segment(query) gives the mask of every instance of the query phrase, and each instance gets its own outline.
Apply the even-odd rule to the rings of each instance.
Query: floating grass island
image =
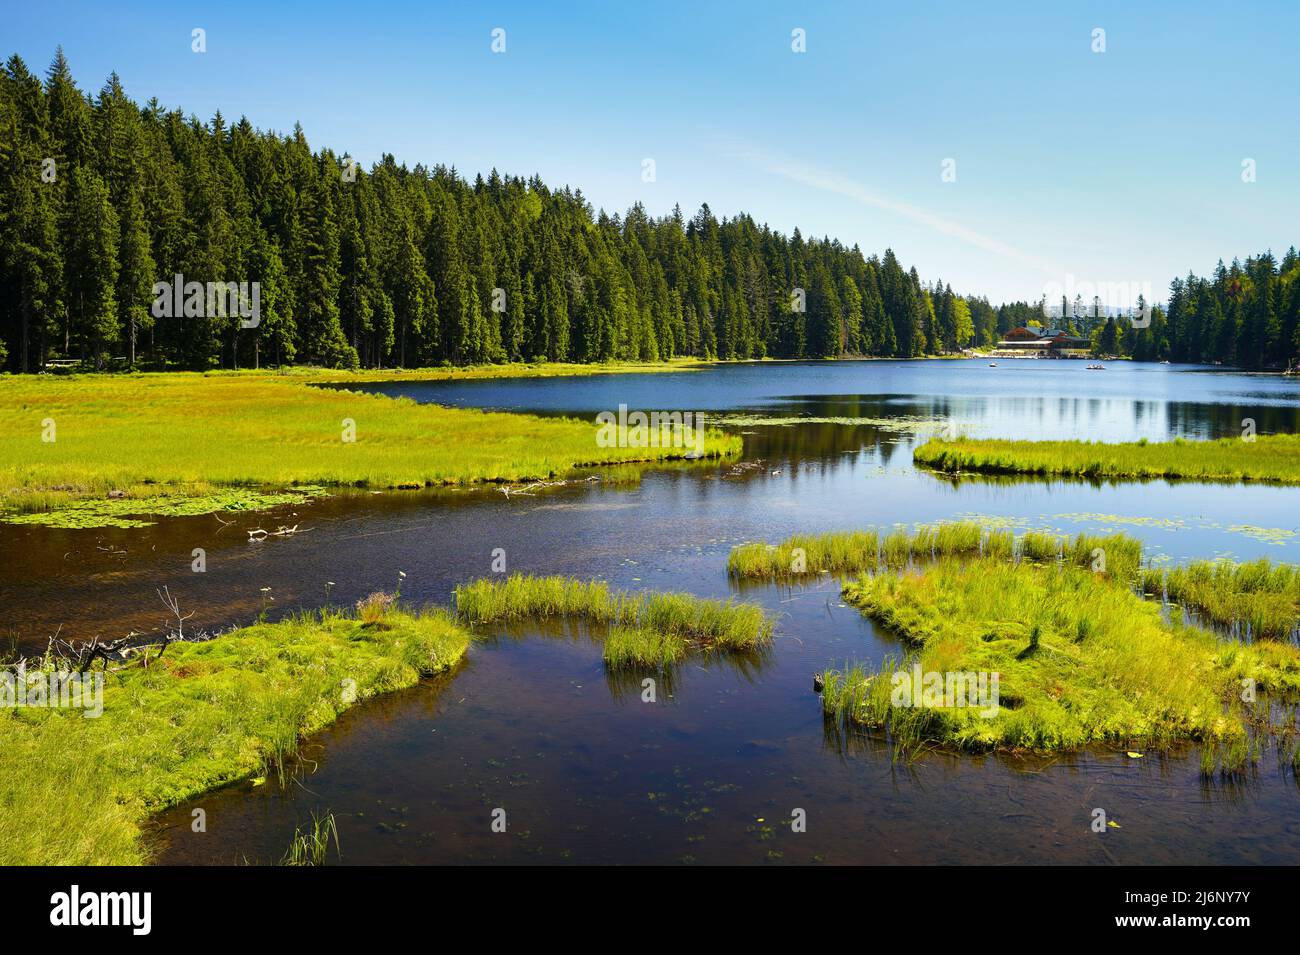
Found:
[[[1092,571],[1132,589],[1184,605],[1207,620],[1250,638],[1294,638],[1300,625],[1300,568],[1264,558],[1241,564],[1226,560],[1200,561],[1169,568],[1145,563],[1141,541],[1124,534],[1102,536],[1084,533],[1069,537],[1031,529],[1018,535],[1006,528],[987,529],[973,520],[881,532],[873,529],[793,536],[775,545],[752,541],[731,549],[727,569],[734,578],[757,580],[793,580],[826,573],[844,576],[901,568],[949,557],[1000,559],[1005,562],[1061,563]]]
[[[730,455],[741,451],[741,437],[707,429],[703,447],[600,446],[595,422],[450,408],[341,389],[309,387],[318,378],[305,374],[172,372],[163,374],[27,376],[0,380],[0,518],[65,526],[138,526],[147,515],[207,513],[300,500],[313,489],[333,487],[391,488],[548,480],[583,467]]]
[[[1249,438],[1227,438],[1211,441],[1187,441],[1107,443],[1084,441],[1039,441],[959,438],[951,440],[933,439],[914,450],[914,461],[919,465],[950,474],[966,472],[1000,475],[1065,476],[1097,480],[1181,479],[1209,481],[1253,481],[1300,485],[1300,435],[1253,435]]]
[[[495,624],[528,618],[543,619],[555,618],[576,619],[610,628],[604,644],[604,659],[611,668],[639,666],[669,666],[683,659],[689,652],[742,651],[758,649],[770,643],[775,622],[757,605],[699,598],[685,593],[641,593],[615,590],[600,581],[586,582],[565,576],[535,577],[516,574],[502,580],[481,579],[456,589],[456,608],[462,619],[473,625]]]
[[[888,570],[844,585],[844,599],[900,637],[911,653],[906,659],[888,661],[876,674],[857,669],[824,673],[823,706],[829,715],[861,725],[884,729],[903,751],[936,744],[971,750],[993,749],[1055,751],[1104,742],[1135,747],[1162,747],[1182,740],[1203,742],[1208,767],[1241,768],[1253,754],[1250,728],[1268,710],[1243,700],[1245,686],[1292,700],[1300,693],[1300,651],[1290,644],[1225,642],[1204,629],[1166,623],[1158,606],[1102,575],[1067,565],[1013,564],[982,558],[968,561],[942,560],[918,572]],[[914,697],[897,697],[898,674],[918,666],[922,674],[996,673],[1000,694],[995,707],[964,705],[914,705]]]
[[[873,530],[796,536],[778,544],[748,543],[732,549],[728,568],[733,577],[788,580],[824,573],[842,575],[844,599],[900,637],[910,655],[888,660],[876,673],[853,667],[819,674],[825,712],[839,721],[886,730],[901,751],[937,745],[961,749],[1062,750],[1097,742],[1160,746],[1178,741],[1202,741],[1205,767],[1238,770],[1259,752],[1253,732],[1270,721],[1270,704],[1300,701],[1300,649],[1295,642],[1300,604],[1300,568],[1261,560],[1239,565],[1223,561],[1162,569],[1143,565],[1141,543],[1125,535],[1061,537],[1031,530],[1019,536],[963,522],[882,533]],[[910,688],[914,672],[968,690],[970,677],[993,678],[1001,703],[973,705],[941,695],[923,705],[897,687]],[[1178,601],[1232,632],[1222,635],[1188,623],[1143,594]],[[1294,757],[1294,725],[1277,737]]]

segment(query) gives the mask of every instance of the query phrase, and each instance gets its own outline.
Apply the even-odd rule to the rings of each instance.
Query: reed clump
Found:
[[[1171,600],[1187,605],[1217,623],[1238,629],[1244,638],[1294,638],[1300,625],[1300,568],[1289,564],[1277,564],[1263,558],[1241,564],[1225,560],[1199,561],[1144,576],[1144,587],[1152,592],[1164,592]]]
[[[686,639],[679,634],[640,627],[615,626],[611,628],[604,641],[603,658],[607,666],[612,669],[631,668],[667,667],[679,663],[689,653]]]
[[[623,662],[658,648],[657,663],[671,663],[680,658],[678,650],[747,650],[764,646],[771,641],[774,622],[759,605],[701,598],[685,593],[630,592],[610,588],[606,583],[559,576],[540,577],[518,574],[502,579],[481,578],[457,588],[455,598],[458,615],[471,625],[485,625],[534,618],[572,618],[612,628],[610,637],[617,633],[614,659]],[[659,635],[658,643],[651,640],[653,634]]]

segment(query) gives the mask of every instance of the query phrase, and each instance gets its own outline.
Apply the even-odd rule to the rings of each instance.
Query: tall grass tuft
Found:
[[[1019,545],[1019,552],[1021,559],[1039,562],[1055,562],[1060,558],[1062,550],[1062,538],[1053,534],[1031,530],[1026,532],[1018,539]]]
[[[1275,564],[1264,558],[1241,564],[1225,561],[1197,561],[1185,566],[1170,568],[1158,579],[1150,577],[1143,583],[1153,592],[1157,583],[1170,599],[1187,605],[1215,622],[1236,629],[1244,638],[1295,638],[1300,627],[1300,568],[1287,564]]]
[[[636,593],[612,589],[603,582],[587,582],[567,577],[537,577],[515,574],[503,580],[482,578],[456,588],[456,608],[462,619],[475,626],[533,618],[568,617],[613,627],[617,631],[615,656],[621,663],[650,646],[648,632],[675,639],[658,641],[660,663],[675,663],[677,648],[743,650],[769,644],[775,623],[759,605],[706,599],[683,593]]]
[[[341,858],[341,852],[336,821],[332,812],[327,813],[324,817],[318,817],[313,811],[311,827],[305,831],[297,828],[289,848],[280,861],[281,866],[321,866],[325,864],[329,849],[329,844],[332,839],[337,857]]]
[[[728,571],[732,576],[746,578],[783,578],[826,573],[850,573],[875,567],[878,560],[879,537],[875,531],[854,531],[819,535],[796,535],[774,546],[759,542],[743,544],[732,549],[728,561]]]
[[[604,642],[603,657],[606,664],[612,669],[653,667],[658,666],[670,667],[684,659],[688,650],[686,640],[680,634],[656,631],[642,627],[615,626],[611,628]]]

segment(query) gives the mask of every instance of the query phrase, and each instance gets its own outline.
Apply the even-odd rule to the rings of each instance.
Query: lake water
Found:
[[[810,678],[826,665],[878,662],[900,647],[839,601],[837,584],[824,579],[802,587],[748,586],[742,595],[780,613],[777,638],[766,658],[743,665],[715,660],[682,666],[654,704],[605,674],[598,645],[583,628],[524,625],[473,647],[459,671],[353,710],[305,746],[306,760],[288,786],[238,784],[162,815],[154,833],[162,863],[273,861],[314,811],[335,813],[346,863],[550,862],[899,863],[1300,863],[1300,788],[1267,757],[1246,780],[1203,780],[1196,751],[1136,760],[1100,748],[1056,759],[932,755],[905,765],[871,737],[827,729]],[[195,615],[187,625],[207,630],[245,623],[260,611],[262,587],[271,587],[276,612],[354,600],[402,581],[404,599],[446,604],[456,583],[490,574],[493,549],[504,548],[509,571],[601,577],[620,587],[688,590],[707,597],[737,594],[724,569],[731,545],[798,532],[971,518],[1016,528],[1129,532],[1170,561],[1222,555],[1300,560],[1300,491],[1270,486],[947,480],[911,466],[911,449],[940,423],[980,436],[1119,439],[1236,436],[1250,418],[1260,433],[1298,431],[1300,382],[1197,368],[1117,363],[1092,373],[1079,361],[922,361],[732,365],[686,373],[374,386],[369,390],[447,404],[581,416],[618,409],[702,411],[746,437],[743,459],[648,469],[636,485],[587,482],[529,496],[504,496],[496,488],[338,495],[272,513],[167,519],[144,529],[64,531],[0,524],[0,588],[14,641],[34,647],[60,627],[65,638],[149,632],[168,622],[154,589],[167,585]],[[300,534],[250,545],[247,529],[298,523]],[[1099,835],[1088,828],[1096,807],[1123,826]],[[207,810],[207,833],[189,831],[194,807]],[[190,572],[191,550],[207,551],[207,573]],[[807,812],[807,832],[792,833],[789,822],[795,809]],[[490,830],[496,808],[506,810],[507,833]]]

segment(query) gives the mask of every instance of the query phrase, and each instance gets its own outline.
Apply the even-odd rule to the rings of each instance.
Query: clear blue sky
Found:
[[[781,231],[834,236],[869,253],[889,246],[924,275],[993,299],[1034,298],[1052,281],[1150,282],[1161,298],[1170,278],[1271,247],[1278,254],[1300,239],[1300,130],[1294,98],[1300,73],[1300,2],[759,3],[674,2],[512,3],[371,2],[69,3],[7,3],[1,45],[42,72],[61,43],[83,88],[95,91],[115,68],[130,94],[210,118],[215,110],[284,132],[301,120],[311,144],[349,151],[367,165],[385,151],[406,163],[453,164],[467,176],[493,168],[578,186],[595,206],[619,212],[639,198],[656,215],[679,203],[689,216],[705,200],[719,216],[746,210]],[[192,28],[207,30],[207,53],[190,52]],[[506,30],[506,53],[492,54],[490,33]],[[806,30],[806,54],[790,50],[794,28]],[[1257,182],[1242,183],[1242,160],[1257,163]],[[956,160],[956,182],[941,181],[941,162]],[[656,160],[656,182],[642,181],[644,158]],[[1103,27],[1107,51],[1094,54],[1092,32]]]

